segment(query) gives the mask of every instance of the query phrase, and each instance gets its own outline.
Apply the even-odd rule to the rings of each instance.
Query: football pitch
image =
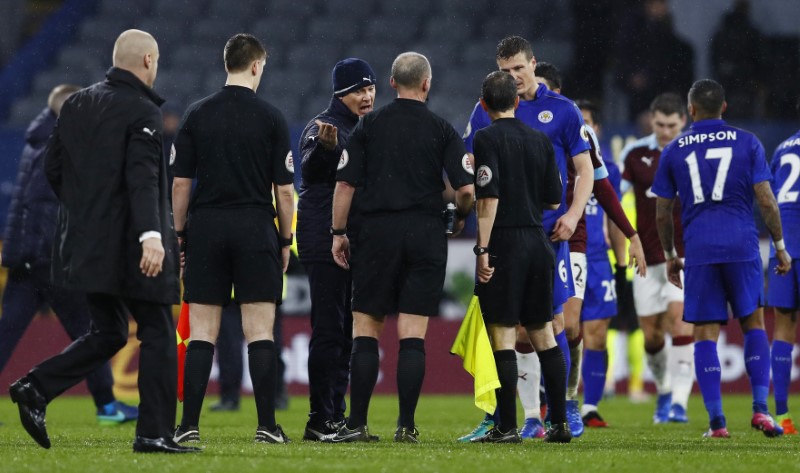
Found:
[[[746,396],[725,396],[723,400],[732,439],[704,439],[700,437],[708,424],[701,400],[696,394],[690,401],[690,424],[652,425],[651,418],[654,402],[633,405],[624,396],[602,402],[601,412],[612,427],[590,430],[567,446],[527,440],[522,445],[478,445],[457,443],[454,438],[472,429],[482,416],[467,396],[428,396],[420,400],[416,419],[421,433],[419,445],[396,444],[391,441],[397,413],[396,397],[376,396],[373,400],[370,415],[370,431],[380,436],[380,442],[365,444],[329,445],[301,441],[307,410],[307,398],[292,397],[289,410],[277,412],[278,421],[293,441],[290,445],[254,444],[255,408],[251,397],[244,397],[241,411],[233,413],[212,413],[205,410],[201,419],[202,454],[173,456],[131,453],[134,425],[103,427],[97,425],[91,398],[67,397],[56,400],[48,409],[48,429],[53,445],[49,451],[41,448],[22,430],[15,405],[6,396],[0,398],[0,471],[7,472],[103,472],[152,471],[160,473],[275,471],[453,472],[468,473],[528,471],[584,473],[597,471],[653,473],[658,471],[717,472],[799,471],[800,462],[800,438],[794,435],[770,440],[749,427],[750,398]],[[800,405],[796,395],[789,404]],[[206,400],[206,407],[216,400],[212,397]]]

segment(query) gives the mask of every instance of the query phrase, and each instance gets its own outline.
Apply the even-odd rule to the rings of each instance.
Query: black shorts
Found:
[[[426,316],[438,315],[445,275],[447,259],[447,242],[442,217],[407,213],[364,217],[358,237],[357,250],[353,254],[351,265],[353,281],[353,310],[377,317],[395,313],[403,313]]]
[[[496,270],[488,283],[476,285],[476,289],[485,322],[489,324],[514,325],[519,323],[524,326],[548,322],[553,319],[553,283],[555,260],[554,252],[545,233],[541,228],[529,227],[518,227],[514,228],[496,228],[492,230],[489,247],[490,261]]]
[[[198,209],[191,214],[187,226],[186,263],[184,277],[184,298],[186,302],[215,305],[227,305],[231,300],[231,291],[235,289],[234,297],[237,303],[279,302],[282,294],[283,274],[277,231],[270,211],[263,209]]]

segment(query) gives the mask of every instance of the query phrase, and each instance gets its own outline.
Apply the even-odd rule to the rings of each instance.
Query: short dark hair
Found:
[[[535,76],[547,81],[549,89],[561,89],[562,85],[562,77],[559,69],[553,64],[546,62],[537,62],[535,72]]]
[[[720,112],[725,101],[725,95],[723,86],[716,81],[709,79],[703,79],[695,82],[690,89],[688,94],[689,100],[694,107],[705,114],[716,114]]]
[[[250,34],[241,33],[235,35],[228,40],[224,49],[224,61],[227,72],[240,72],[244,70],[254,61],[267,58],[268,54],[267,50],[259,40]]]
[[[660,112],[668,116],[673,114],[677,114],[681,117],[686,116],[686,106],[682,98],[676,93],[669,92],[658,95],[651,103],[650,108],[650,113]]]
[[[578,107],[582,111],[587,111],[591,117],[593,122],[597,124],[602,123],[600,111],[599,107],[593,102],[589,100],[584,99],[580,99],[575,102]]]
[[[429,61],[424,55],[414,52],[406,52],[397,56],[393,62],[391,68],[391,76],[397,85],[407,88],[413,88],[420,87],[424,80],[430,78],[432,73]]]
[[[509,74],[502,71],[495,71],[486,76],[482,84],[481,96],[489,109],[496,112],[503,112],[514,108],[518,96],[515,79]]]
[[[496,51],[496,59],[507,59],[524,52],[526,59],[530,60],[534,56],[531,44],[525,39],[519,36],[510,36],[503,39],[498,43]]]

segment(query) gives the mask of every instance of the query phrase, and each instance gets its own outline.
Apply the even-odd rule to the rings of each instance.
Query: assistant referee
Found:
[[[415,426],[414,416],[425,372],[424,338],[429,317],[438,314],[447,258],[447,244],[442,211],[445,207],[442,193],[445,189],[443,174],[445,170],[456,193],[457,233],[463,226],[463,220],[473,205],[473,174],[462,140],[450,124],[430,111],[425,104],[431,85],[431,67],[426,57],[413,51],[399,55],[393,62],[390,83],[397,91],[397,98],[390,104],[364,116],[355,128],[341,157],[333,201],[332,250],[335,262],[345,268],[349,267],[349,244],[346,225],[355,187],[361,187],[359,201],[363,219],[352,264],[353,280],[353,346],[351,360],[351,410],[348,422],[336,433],[322,440],[332,442],[369,441],[367,415],[370,398],[376,382],[379,368],[378,338],[382,332],[385,315],[399,312],[398,331],[400,342],[397,371],[397,380],[400,410],[394,441],[417,443],[418,431]]]
[[[285,443],[289,440],[275,420],[276,359],[273,332],[276,303],[280,301],[282,290],[282,274],[288,265],[293,213],[293,166],[287,123],[279,110],[256,96],[268,53],[254,36],[239,33],[227,41],[224,51],[225,70],[229,74],[224,88],[191,106],[186,113],[175,141],[173,199],[175,227],[185,242],[185,275],[184,300],[190,304],[191,341],[188,345],[185,364],[183,417],[174,437],[176,442],[199,441],[199,418],[212,364],[214,345],[219,332],[222,308],[231,302],[231,289],[235,285],[235,302],[241,305],[243,333],[248,344],[249,364],[258,417],[256,442]],[[274,225],[273,189],[280,232]],[[189,203],[193,178],[197,178],[197,186]]]
[[[486,77],[482,87],[481,105],[492,120],[492,125],[476,132],[474,143],[478,228],[477,244],[475,248],[478,283],[476,289],[491,341],[501,387],[497,395],[500,421],[497,427],[470,441],[493,443],[518,443],[522,440],[517,430],[516,415],[517,359],[514,351],[518,323],[523,326],[539,358],[549,402],[552,426],[543,439],[548,442],[569,442],[572,437],[566,421],[565,391],[566,381],[566,362],[552,332],[553,276],[555,269],[555,254],[542,225],[542,208],[555,209],[561,202],[562,184],[552,144],[545,134],[531,128],[514,116],[519,102],[514,78],[507,73],[497,70]]]

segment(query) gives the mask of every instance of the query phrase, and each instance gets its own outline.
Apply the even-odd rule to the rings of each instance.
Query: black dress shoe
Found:
[[[133,451],[140,453],[193,453],[200,452],[201,448],[180,445],[176,443],[170,438],[148,438],[137,436],[133,444]]]
[[[20,419],[23,426],[30,436],[42,447],[48,449],[52,446],[46,430],[45,415],[47,402],[43,396],[27,377],[23,377],[11,385],[9,391],[12,401],[18,405]]]

